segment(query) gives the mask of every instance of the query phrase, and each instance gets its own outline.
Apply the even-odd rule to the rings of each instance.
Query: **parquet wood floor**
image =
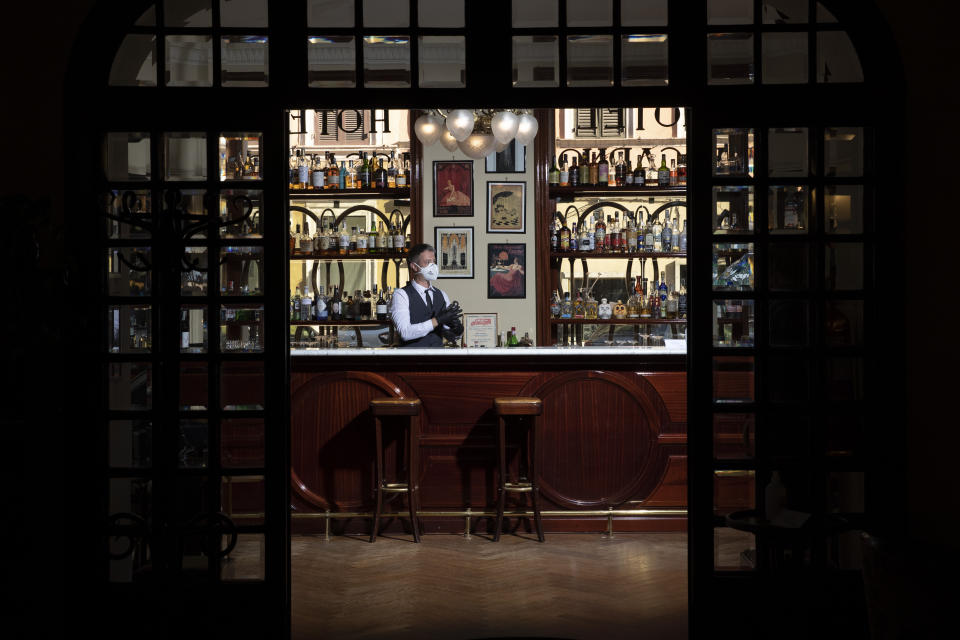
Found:
[[[596,534],[552,534],[543,545],[533,537],[506,535],[496,544],[484,536],[427,535],[421,544],[413,544],[408,536],[380,537],[374,545],[359,537],[336,537],[325,543],[321,537],[297,536],[291,539],[293,639],[339,638],[459,640],[526,637],[588,640],[637,638],[670,640],[687,638],[687,535],[680,533],[619,534],[609,541]]]

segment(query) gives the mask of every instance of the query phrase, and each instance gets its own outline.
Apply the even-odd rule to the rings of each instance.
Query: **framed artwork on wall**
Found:
[[[439,278],[474,278],[474,231],[473,227],[435,227],[435,239],[436,259],[440,269]]]
[[[503,151],[488,155],[485,159],[485,169],[486,173],[525,173],[525,157],[526,147],[514,138],[506,147]]]
[[[525,233],[525,207],[526,203],[525,194],[526,182],[500,182],[488,181],[487,186],[487,233]]]
[[[434,217],[469,217],[474,215],[473,196],[473,161],[433,161],[434,193]]]
[[[488,243],[487,259],[488,263],[488,299],[495,299],[526,298],[526,245],[522,243]]]

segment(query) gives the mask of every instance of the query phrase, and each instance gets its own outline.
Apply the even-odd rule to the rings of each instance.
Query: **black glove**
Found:
[[[448,325],[450,327],[449,330],[445,330],[445,333],[449,333],[456,337],[462,335],[464,328],[462,323],[458,318]]]
[[[459,323],[459,319],[463,316],[458,301],[454,301],[452,304],[446,307],[435,316],[439,325],[446,325],[452,327],[454,323]]]

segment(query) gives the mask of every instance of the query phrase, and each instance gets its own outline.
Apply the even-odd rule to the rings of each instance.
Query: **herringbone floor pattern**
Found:
[[[548,534],[546,543],[540,545],[534,538],[506,535],[496,544],[484,536],[429,535],[417,546],[406,536],[380,537],[374,545],[359,537],[336,537],[328,543],[318,537],[300,536],[292,538],[293,639],[333,638],[463,640],[486,638],[641,639],[678,639],[687,638],[687,535],[675,533],[619,534],[609,541],[596,534]]]

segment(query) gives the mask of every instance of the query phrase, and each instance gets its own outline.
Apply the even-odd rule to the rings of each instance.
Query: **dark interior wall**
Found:
[[[880,154],[904,154],[907,164],[902,253],[879,258],[903,264],[909,285],[906,291],[889,290],[890,309],[907,311],[906,336],[890,332],[888,349],[893,353],[906,351],[909,370],[907,389],[909,432],[906,460],[911,481],[908,505],[891,504],[889,508],[908,512],[912,534],[925,541],[956,548],[958,539],[942,524],[960,492],[960,474],[956,473],[954,435],[958,420],[950,415],[956,386],[957,334],[949,308],[953,305],[957,268],[952,245],[957,237],[956,167],[958,101],[953,81],[959,51],[954,22],[948,21],[947,1],[902,3],[898,0],[877,0],[895,36],[895,45],[901,53],[907,78],[907,148],[897,148],[880,141]],[[48,200],[56,219],[71,211],[63,186],[62,148],[70,143],[69,132],[63,132],[64,99],[62,85],[74,37],[96,0],[63,0],[53,3],[4,3],[7,33],[0,41],[0,60],[5,97],[0,102],[4,141],[0,187],[0,197],[19,195]],[[18,503],[28,510],[32,519],[20,532],[29,535],[37,522],[54,531],[62,525],[50,503],[28,496],[66,496],[58,429],[63,429],[62,420],[50,420],[48,427],[3,433],[4,451],[19,451],[22,463],[7,467],[7,490],[20,495]],[[4,407],[14,415],[34,412],[39,406],[55,407],[56,393],[43,395],[61,384],[52,368],[35,367],[26,372],[33,392],[5,400]],[[37,581],[55,577],[63,551],[57,539],[53,548],[40,548],[56,536],[25,535],[23,542]],[[51,472],[37,474],[31,463],[39,450]],[[29,597],[26,607],[43,607],[43,600]],[[21,340],[21,336],[5,336],[9,340]],[[42,582],[49,594],[50,582]]]

